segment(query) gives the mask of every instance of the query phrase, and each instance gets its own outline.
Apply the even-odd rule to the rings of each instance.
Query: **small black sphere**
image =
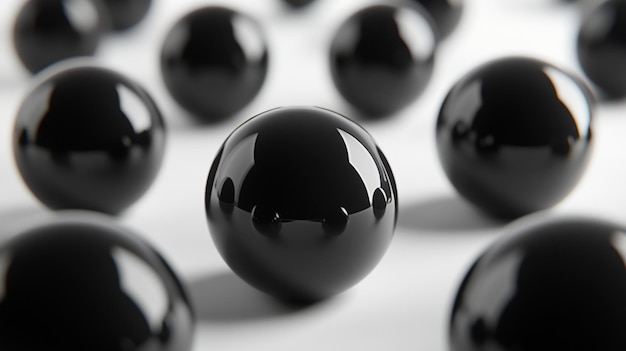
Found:
[[[25,98],[18,112],[14,126],[13,147],[15,161],[26,184],[37,198],[52,209],[87,209],[113,214],[119,213],[140,198],[149,188],[157,174],[164,154],[165,138],[164,122],[156,105],[145,90],[136,83],[109,69],[72,64],[69,68],[57,71],[44,78]]]
[[[516,217],[547,208],[561,201],[576,185],[586,169],[592,145],[592,116],[594,101],[588,88],[581,80],[547,63],[527,58],[504,58],[482,65],[468,74],[453,86],[442,105],[436,127],[436,141],[441,164],[450,181],[462,196],[482,209],[497,216]]]
[[[626,96],[626,50],[623,50],[626,46],[626,1],[609,0],[603,2],[592,11],[583,19],[578,33],[577,46],[578,59],[583,70],[587,77],[600,88],[601,92],[611,98],[620,98]]]
[[[95,351],[125,350],[130,351],[191,351],[195,318],[183,285],[161,255],[141,238],[115,225],[109,218],[75,213],[64,215],[50,223],[43,224],[19,234],[0,247],[0,350],[7,351],[38,350]]]
[[[397,220],[397,192],[392,172],[384,156],[368,133],[358,125],[337,113],[319,108],[293,108],[274,109],[256,116],[240,126],[227,138],[212,165],[207,182],[205,204],[211,235],[221,255],[236,274],[253,286],[273,296],[287,300],[310,301],[323,299],[348,289],[365,277],[380,261],[391,241]]]
[[[18,57],[24,66],[32,73],[36,73],[52,64],[67,58],[82,56],[90,56],[95,54],[102,36],[106,31],[108,24],[97,2],[92,0],[28,0],[19,11],[13,27],[13,43]]]
[[[117,31],[122,31],[134,27],[144,19],[149,11],[153,0],[101,0],[109,15],[110,24],[112,28]]]
[[[474,263],[462,282],[453,305],[449,331],[450,351],[621,350],[626,348],[626,339],[622,336],[626,326],[626,228],[600,220],[573,218],[561,218],[519,225],[515,231],[490,246]]]
[[[463,11],[463,0],[409,0],[424,7],[431,16],[434,21],[440,40],[447,38],[454,30],[460,21]]]
[[[166,87],[176,101],[184,108],[206,121],[218,121],[235,113],[251,102],[260,90],[264,82],[268,67],[268,52],[262,29],[255,19],[224,7],[209,6],[198,9],[181,18],[169,32],[163,44],[161,54],[161,71]]]
[[[363,9],[349,17],[336,32],[330,48],[330,67],[334,84],[343,97],[356,108],[369,117],[385,116],[396,112],[412,103],[423,91],[430,79],[433,71],[435,52],[437,44],[436,37],[428,17],[412,6],[373,5]]]

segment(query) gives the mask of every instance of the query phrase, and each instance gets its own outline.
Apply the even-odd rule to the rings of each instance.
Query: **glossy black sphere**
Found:
[[[440,39],[446,39],[454,30],[460,21],[463,11],[463,0],[409,0],[424,7],[431,16],[434,21]]]
[[[117,31],[123,31],[135,26],[145,18],[151,7],[152,0],[100,0],[108,12],[110,24],[113,29]]]
[[[588,88],[581,80],[547,63],[527,58],[505,58],[482,65],[468,74],[452,87],[441,107],[436,127],[436,142],[441,164],[450,181],[462,196],[487,212],[501,217],[515,217],[551,207],[566,197],[579,181],[587,165],[592,145],[592,114],[594,101]]]
[[[344,291],[363,279],[379,262],[391,241],[397,220],[397,192],[392,172],[384,156],[368,133],[355,123],[325,108],[276,108],[256,116],[236,129],[226,140],[213,163],[207,182],[205,204],[211,235],[221,255],[234,272],[253,286],[278,298],[304,301],[319,300]]]
[[[36,73],[50,65],[67,58],[93,55],[96,51],[103,35],[106,31],[108,24],[96,2],[91,0],[28,0],[22,7],[18,13],[13,29],[13,43],[18,57],[24,66],[32,73]]]
[[[412,103],[422,92],[431,78],[436,48],[436,37],[431,24],[427,17],[414,6],[375,5],[362,9],[347,19],[336,32],[331,45],[330,54],[330,67],[334,84],[343,97],[356,108],[366,115],[372,117],[389,115],[398,111]]]
[[[626,327],[626,250],[626,228],[609,223],[588,219],[559,219],[524,225],[512,234],[504,237],[489,248],[479,257],[465,277],[459,289],[452,310],[449,334],[451,351],[484,351],[621,350],[626,348],[626,340],[623,336],[623,331]]]
[[[49,75],[28,94],[18,112],[14,128],[13,149],[16,163],[26,184],[37,198],[52,209],[88,209],[112,214],[119,213],[140,198],[149,188],[158,172],[164,152],[165,140],[165,129],[163,120],[157,107],[146,91],[136,83],[108,69],[76,65]]]
[[[303,7],[310,4],[314,2],[314,0],[281,0],[285,3],[291,6],[296,7]]]
[[[212,6],[198,9],[181,18],[169,32],[163,44],[161,54],[161,71],[166,87],[176,101],[184,108],[206,121],[218,121],[235,113],[251,102],[260,90],[264,82],[268,67],[268,54],[262,28],[253,18],[226,8]]]
[[[613,98],[626,96],[626,39],[626,1],[609,0],[602,3],[584,18],[579,30],[577,43],[578,57],[581,66],[587,77],[601,89],[603,93]]]
[[[16,236],[0,248],[0,349],[7,351],[35,350],[98,351],[122,350],[131,351],[190,351],[195,319],[183,286],[172,270],[159,254],[145,241],[103,218],[69,215],[50,223],[33,228]]]

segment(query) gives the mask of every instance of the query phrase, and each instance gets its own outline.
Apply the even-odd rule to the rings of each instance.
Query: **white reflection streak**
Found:
[[[112,249],[111,255],[115,258],[120,278],[120,287],[126,294],[130,298],[137,304],[146,315],[148,319],[148,323],[153,330],[160,330],[162,323],[168,311],[168,302],[167,291],[162,281],[155,271],[144,261],[131,252],[121,247],[116,247]]]
[[[372,156],[369,152],[354,136],[340,129],[337,129],[346,146],[348,154],[348,160],[353,167],[360,176],[369,192],[372,191],[372,196],[374,189],[375,189],[381,186],[381,180],[378,168]]]
[[[235,16],[233,20],[233,30],[235,38],[241,43],[241,47],[247,57],[253,61],[257,61],[261,59],[265,52],[264,40],[261,35],[261,31],[259,27],[248,19],[242,16]]]
[[[618,253],[621,257],[621,258],[624,263],[626,269],[626,233],[621,231],[616,231],[610,238],[610,240],[614,248]]]
[[[150,112],[145,104],[137,95],[137,94],[122,84],[117,84],[116,89],[119,95],[119,102],[120,108],[126,117],[130,120],[134,130],[136,133],[140,133],[150,128],[151,124]]]
[[[73,25],[75,27],[84,32],[88,32],[94,30],[99,24],[98,11],[91,2],[83,0],[71,0],[63,2],[68,19]]]
[[[583,137],[587,135],[589,130],[591,118],[591,112],[587,97],[579,85],[571,77],[557,69],[550,67],[545,67],[544,72],[552,81],[554,84],[556,94],[561,102],[565,105],[572,115],[575,120],[578,130],[579,136]]]
[[[436,43],[434,32],[429,23],[425,18],[415,11],[407,9],[399,9],[396,14],[396,20],[398,24],[398,30],[403,37],[407,38],[405,42],[412,50],[413,56],[421,60],[427,60],[432,56],[435,49]]]

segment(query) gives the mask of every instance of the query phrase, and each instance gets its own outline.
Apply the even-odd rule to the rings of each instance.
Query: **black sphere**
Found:
[[[454,30],[460,21],[463,11],[463,0],[409,0],[424,7],[431,16],[436,26],[439,37],[441,40],[447,38]]]
[[[370,117],[385,116],[396,112],[412,103],[423,91],[432,76],[436,46],[436,38],[429,20],[416,7],[408,6],[374,5],[361,10],[351,16],[343,23],[334,36],[330,51],[330,67],[334,84],[343,97],[358,110]]]
[[[226,8],[212,6],[198,9],[181,18],[169,32],[163,44],[161,54],[161,71],[166,87],[176,101],[184,108],[196,115],[202,120],[214,122],[228,117],[241,109],[253,100],[260,90],[264,82],[268,67],[268,54],[262,28],[253,18]]]
[[[594,101],[588,88],[581,80],[547,63],[527,58],[504,58],[482,65],[471,72],[454,85],[442,104],[436,127],[436,142],[441,165],[452,184],[462,196],[482,209],[494,215],[504,217],[515,217],[551,207],[566,197],[582,177],[590,156],[592,147],[592,116]]]
[[[108,23],[104,18],[101,7],[96,1],[88,0],[75,1],[69,0],[28,0],[19,11],[13,27],[13,43],[18,57],[24,66],[32,73],[36,73],[54,63],[71,57],[88,56],[95,54],[102,37],[108,27]]]
[[[626,250],[626,228],[607,222],[589,219],[562,219],[522,225],[513,233],[502,238],[486,250],[474,263],[462,282],[453,305],[449,334],[449,351],[480,351],[621,350],[626,348],[623,331],[626,327]]]
[[[599,87],[601,92],[609,98],[620,98],[626,96],[626,39],[626,2],[613,0],[603,2],[587,15],[583,20],[579,30],[577,42],[577,50],[579,62],[586,76]]]
[[[350,288],[363,278],[376,266],[390,244],[397,220],[397,192],[392,172],[384,156],[368,133],[358,125],[337,113],[319,108],[294,108],[274,109],[256,116],[236,129],[225,141],[212,165],[207,182],[205,204],[211,235],[221,255],[236,274],[256,288],[281,299],[299,301],[313,301],[326,298]]]
[[[51,74],[41,81],[25,98],[18,112],[14,127],[13,148],[16,163],[26,184],[37,198],[52,209],[87,209],[113,214],[119,213],[137,200],[147,191],[157,174],[163,157],[165,144],[165,129],[164,122],[156,105],[145,90],[136,83],[117,73],[106,69],[87,66],[74,65]]]
[[[40,225],[17,235],[0,247],[0,349],[7,351],[38,350],[95,351],[125,350],[130,351],[187,351],[191,349],[195,320],[189,301],[179,279],[161,256],[148,243],[105,218],[75,214],[65,215],[51,223]]]
[[[314,0],[281,0],[285,3],[291,6],[298,8],[306,6],[314,2]]]
[[[134,27],[144,19],[151,8],[152,0],[101,0],[109,15],[110,24],[112,28],[117,31],[122,31]]]

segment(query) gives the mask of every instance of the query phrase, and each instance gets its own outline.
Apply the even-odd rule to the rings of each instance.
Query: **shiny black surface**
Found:
[[[432,75],[436,46],[436,39],[430,22],[417,8],[408,6],[376,5],[362,9],[347,19],[336,32],[331,45],[330,54],[330,65],[333,81],[340,94],[351,104],[367,116],[374,117],[389,115],[402,109],[414,101],[425,88]]]
[[[254,19],[248,16],[223,7],[211,6],[198,9],[181,18],[169,32],[164,41],[161,53],[161,71],[166,87],[176,101],[183,107],[204,121],[218,121],[230,116],[251,102],[263,86],[268,66],[268,52],[262,29]]]
[[[13,27],[13,43],[18,57],[24,66],[32,73],[36,73],[54,63],[70,57],[85,56],[90,56],[95,53],[108,24],[103,18],[100,8],[91,0],[76,1],[68,0],[28,0],[19,11]]]
[[[592,11],[583,19],[578,33],[577,48],[579,62],[586,76],[601,89],[603,93],[612,98],[622,97],[626,96],[626,50],[623,49],[626,45],[626,2],[612,0],[603,2]]]
[[[582,176],[587,165],[593,144],[592,131],[592,116],[594,101],[588,88],[581,80],[549,64],[528,58],[506,58],[487,63],[473,70],[453,86],[442,105],[436,127],[436,143],[442,167],[453,185],[466,199],[490,213],[501,217],[515,217],[553,206],[569,194]]]
[[[435,23],[440,39],[446,39],[454,30],[460,21],[463,11],[463,0],[408,0],[423,6],[432,17]]]
[[[451,351],[484,351],[621,350],[626,348],[626,342],[623,331],[626,327],[626,249],[626,233],[623,227],[591,219],[559,219],[524,225],[511,235],[505,236],[485,251],[473,265],[461,284],[453,306],[449,334]]]
[[[3,351],[46,350],[82,351],[86,350],[103,351],[191,351],[195,318],[185,291],[176,275],[159,254],[141,238],[118,227],[111,221],[83,216],[68,215],[47,224],[36,227],[18,235],[0,248],[0,347]]]
[[[370,135],[355,123],[325,108],[275,108],[256,116],[236,129],[226,140],[213,163],[207,182],[205,205],[211,234],[216,246],[226,262],[241,278],[266,293],[288,300],[319,300],[344,291],[363,279],[379,262],[391,241],[397,220],[397,192],[391,169]]]
[[[303,7],[310,4],[314,2],[314,0],[281,0],[285,3],[291,6],[296,7]]]
[[[146,16],[151,8],[152,0],[100,0],[104,5],[109,14],[109,19],[111,27],[115,30],[118,31],[126,30],[133,27],[142,21]]]
[[[163,120],[157,107],[145,90],[137,84],[115,72],[101,68],[76,65],[49,75],[26,96],[18,112],[14,128],[13,149],[16,163],[26,184],[37,198],[52,209],[74,208],[95,210],[113,214],[120,212],[140,198],[149,188],[158,172],[164,152],[165,140],[165,129]]]

